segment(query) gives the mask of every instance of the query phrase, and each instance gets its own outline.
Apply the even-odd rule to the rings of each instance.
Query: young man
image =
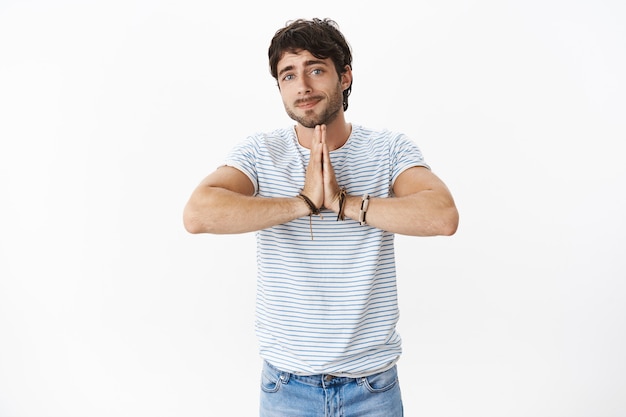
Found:
[[[203,180],[193,192],[184,210],[184,225],[190,233],[231,233],[256,232],[258,256],[256,330],[264,363],[261,384],[260,416],[377,416],[394,417],[403,415],[396,365],[401,353],[401,341],[396,329],[398,314],[393,234],[418,236],[453,235],[457,229],[458,214],[453,198],[444,183],[427,166],[418,147],[403,134],[376,130],[346,122],[345,115],[352,83],[351,49],[333,20],[296,20],[276,32],[269,48],[270,70],[276,80],[286,111],[297,125],[249,137],[231,150],[224,164]]]

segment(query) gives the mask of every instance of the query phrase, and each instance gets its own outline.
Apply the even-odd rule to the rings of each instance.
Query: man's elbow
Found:
[[[455,234],[458,228],[459,221],[459,217],[458,210],[454,207],[448,209],[446,214],[442,217],[440,227],[440,235],[445,236],[451,236]]]
[[[199,217],[188,204],[183,211],[183,224],[186,231],[192,234],[199,234],[205,232],[205,228],[201,221]]]
[[[189,233],[193,234],[197,234],[201,233],[201,229],[198,225],[198,223],[184,216],[183,217],[183,223],[185,230]]]

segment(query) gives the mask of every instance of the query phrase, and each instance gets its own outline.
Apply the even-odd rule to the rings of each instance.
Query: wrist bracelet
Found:
[[[344,215],[346,197],[347,193],[344,187],[340,189],[339,198],[339,208],[338,212],[337,221],[342,220],[342,222],[345,218],[345,213]]]
[[[359,216],[359,222],[361,226],[366,225],[366,214],[368,209],[370,198],[369,194],[364,194],[362,198],[361,206]]]
[[[320,208],[317,208],[313,202],[305,195],[301,193],[297,196],[300,198],[308,205],[310,210],[309,217],[310,232],[311,236],[311,240],[314,240],[312,226],[312,215],[319,215],[321,216],[320,212]]]
[[[320,214],[320,209],[316,207],[314,203],[305,195],[301,193],[297,196],[300,198],[308,205],[311,213],[309,214]]]

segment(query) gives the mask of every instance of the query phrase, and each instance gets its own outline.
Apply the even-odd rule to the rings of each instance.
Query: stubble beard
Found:
[[[328,105],[323,110],[321,114],[316,114],[314,109],[305,111],[304,115],[297,115],[294,110],[286,105],[285,106],[285,110],[290,118],[306,128],[314,128],[315,126],[324,124],[327,125],[336,119],[343,106],[343,93],[340,84],[335,93],[330,98]]]

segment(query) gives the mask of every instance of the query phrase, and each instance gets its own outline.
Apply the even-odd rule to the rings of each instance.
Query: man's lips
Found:
[[[309,99],[303,99],[296,101],[295,106],[302,109],[308,109],[313,107],[322,100],[319,98],[311,98]]]

